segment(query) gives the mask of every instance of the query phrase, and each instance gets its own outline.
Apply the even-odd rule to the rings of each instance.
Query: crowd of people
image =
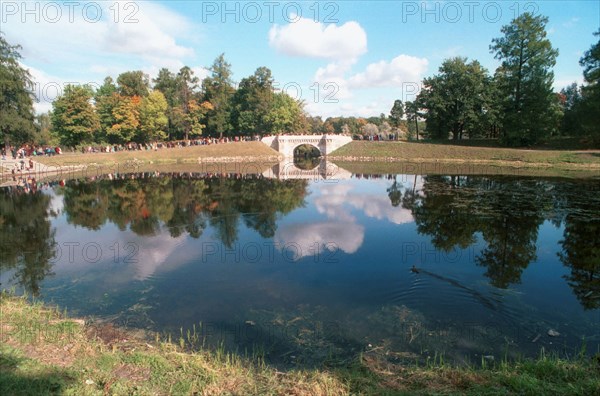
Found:
[[[241,136],[217,138],[213,137],[205,137],[187,140],[177,141],[158,142],[146,143],[139,143],[131,142],[126,144],[122,144],[86,146],[81,148],[81,153],[111,153],[123,151],[149,151],[170,148],[180,148],[192,146],[197,146],[217,144],[245,141],[256,141],[261,139],[257,134],[256,136]]]
[[[196,146],[218,144],[236,142],[256,141],[260,140],[260,136],[246,136],[224,137],[220,138],[212,137],[205,137],[187,140],[145,143],[140,143],[132,142],[125,144],[92,145],[82,146],[78,149],[73,148],[72,152],[79,151],[82,153],[111,153],[123,151],[146,151],[163,149],[168,148],[180,148],[192,146]],[[11,154],[13,160],[22,159],[26,159],[27,157],[60,155],[64,151],[58,146],[36,146],[28,144],[18,148],[16,147],[0,148],[2,160],[6,160]]]
[[[15,147],[2,147],[1,152],[2,160],[6,160],[9,154],[11,155],[13,160],[22,159],[33,156],[47,156],[58,155],[62,154],[62,149],[57,146],[53,147],[47,146],[36,146],[27,144],[19,148]]]

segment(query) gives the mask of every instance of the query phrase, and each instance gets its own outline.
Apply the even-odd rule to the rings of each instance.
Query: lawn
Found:
[[[278,153],[261,142],[234,142],[228,143],[203,146],[195,146],[180,148],[161,149],[154,151],[125,151],[113,153],[68,153],[51,157],[36,157],[37,162],[50,166],[68,166],[96,164],[100,165],[129,163],[134,162],[142,164],[171,164],[196,163],[218,159],[223,162],[251,162],[266,161],[277,162]]]
[[[331,159],[353,157],[357,160],[366,159],[393,159],[398,161],[409,160],[424,160],[476,162],[487,161],[505,162],[509,163],[516,162],[553,165],[562,163],[571,164],[591,164],[600,166],[600,150],[581,151],[563,150],[539,150],[490,147],[472,147],[460,145],[440,144],[409,142],[378,142],[354,141],[349,144],[340,148],[331,154]]]

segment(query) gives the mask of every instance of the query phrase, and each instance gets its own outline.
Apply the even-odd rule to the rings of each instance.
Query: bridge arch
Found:
[[[326,156],[333,151],[352,141],[352,138],[348,136],[338,135],[329,135],[326,134],[322,135],[281,135],[266,137],[261,140],[265,144],[278,151],[285,157],[292,158],[295,148],[301,145],[306,144],[314,146],[320,151],[323,156]]]
[[[291,149],[293,155],[299,147],[304,146],[309,146],[314,148],[318,150],[321,156],[324,155],[321,147],[313,143],[298,143]]]

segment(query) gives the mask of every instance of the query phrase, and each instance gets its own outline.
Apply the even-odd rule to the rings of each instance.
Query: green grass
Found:
[[[490,147],[473,147],[461,145],[425,143],[419,142],[376,142],[354,141],[332,153],[329,158],[340,166],[354,173],[391,173],[398,172],[412,174],[450,173],[457,174],[511,174],[539,176],[600,176],[600,151],[537,150]]]
[[[333,152],[331,157],[366,157],[372,159],[418,160],[486,162],[490,161],[501,162],[518,162],[534,164],[554,164],[567,161],[600,166],[600,151],[537,150],[490,147],[473,147],[458,145],[411,142],[376,142],[354,141]]]
[[[600,175],[600,150],[589,150],[585,151],[542,149],[516,149],[496,147],[479,147],[480,144],[493,145],[488,141],[471,141],[468,146],[466,141],[456,145],[451,141],[430,143],[422,142],[377,142],[353,141],[330,154],[329,159],[350,172],[375,174],[388,173],[427,174],[496,174],[525,176],[592,177]],[[261,172],[268,169],[279,161],[278,153],[260,142],[239,142],[233,143],[149,151],[85,154],[69,153],[53,157],[40,157],[36,160],[48,166],[48,176],[56,174],[63,178],[115,173],[126,173],[148,171],[175,172],[250,173]],[[559,141],[553,141],[541,147],[560,147]],[[52,167],[61,167],[59,172],[51,172]],[[571,142],[566,146],[576,147],[578,143]]]
[[[99,165],[124,164],[134,162],[138,164],[190,164],[219,159],[225,162],[254,161],[266,161],[277,162],[278,153],[266,145],[260,142],[231,142],[231,143],[202,146],[194,146],[182,148],[175,148],[144,151],[125,151],[113,153],[67,153],[51,157],[36,157],[36,161],[48,166],[70,166],[94,164]]]
[[[600,388],[600,360],[586,358],[583,353],[572,361],[542,354],[538,359],[509,362],[504,361],[481,367],[459,367],[449,364],[439,355],[423,364],[409,363],[389,363],[384,356],[368,352],[362,353],[349,363],[329,365],[312,369],[292,369],[282,372],[266,364],[260,355],[245,357],[219,350],[202,350],[191,352],[165,340],[156,339],[152,341],[125,330],[114,328],[109,338],[106,331],[101,339],[94,336],[95,325],[69,318],[55,309],[3,292],[1,298],[0,389],[3,395],[103,395],[190,394],[213,395],[229,394],[250,395],[347,395],[351,394],[440,395],[598,395]]]

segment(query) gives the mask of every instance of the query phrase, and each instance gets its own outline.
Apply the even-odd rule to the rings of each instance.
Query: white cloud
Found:
[[[299,18],[296,22],[283,26],[273,25],[269,32],[269,44],[278,51],[288,55],[295,56],[343,60],[349,60],[356,59],[367,51],[367,36],[360,24],[354,21],[347,22],[340,26],[333,24],[326,25],[308,18]]]
[[[380,220],[383,219],[395,224],[402,224],[412,222],[413,218],[410,210],[405,209],[401,207],[394,207],[387,196],[376,195],[360,193],[355,191],[351,193],[352,186],[345,184],[338,184],[334,185],[321,187],[322,195],[315,199],[315,205],[319,213],[324,213],[328,218],[344,220],[349,222],[356,220],[353,216],[349,214],[346,204],[362,211],[366,216]]]
[[[402,54],[396,57],[389,62],[383,60],[378,62],[369,64],[363,72],[353,75],[349,80],[349,85],[354,88],[391,87],[400,87],[406,83],[419,83],[428,66],[428,60],[425,58],[420,58]]]
[[[34,101],[34,108],[37,114],[50,111],[52,108],[52,102],[63,93],[65,87],[70,82],[56,76],[50,75],[36,68],[22,64],[23,68],[28,69],[34,82],[34,93],[36,98]]]
[[[580,18],[576,17],[572,17],[567,21],[562,24],[563,27],[569,28],[574,26],[579,22]]]
[[[561,89],[566,87],[570,85],[575,81],[578,85],[582,85],[584,81],[582,75],[578,75],[576,76],[561,76],[561,78],[555,79],[553,86],[553,87],[555,91],[560,91]]]
[[[150,2],[99,2],[94,4],[101,9],[101,18],[95,22],[86,21],[82,12],[83,4],[75,3],[70,5],[76,9],[70,17],[68,5],[56,3],[62,10],[62,17],[54,22],[42,17],[38,23],[23,23],[19,14],[6,16],[2,29],[8,41],[23,46],[22,55],[26,64],[33,64],[50,74],[68,76],[72,79],[97,78],[100,83],[104,76],[134,68],[147,68],[179,65],[183,65],[185,58],[194,55],[193,48],[180,44],[180,39],[189,37],[192,31],[200,30],[185,17],[176,13],[161,5]],[[117,16],[116,9],[121,10]]]
[[[358,224],[339,221],[333,222],[323,222],[308,224],[295,224],[282,226],[277,231],[275,237],[280,249],[285,249],[289,251],[293,259],[297,260],[303,257],[316,255],[320,254],[326,250],[332,251],[339,249],[350,254],[356,252],[363,242],[364,236],[364,227]]]
[[[201,81],[210,75],[210,71],[206,68],[201,66],[197,67],[193,67],[191,68],[194,73],[195,76]]]
[[[383,60],[367,65],[363,71],[351,75],[354,60],[331,61],[327,66],[319,68],[315,74],[314,81],[321,86],[319,100],[312,103],[307,103],[306,110],[311,114],[317,114],[324,117],[333,116],[372,116],[389,112],[394,100],[400,98],[404,100],[413,100],[419,89],[421,81],[427,70],[429,62],[426,58],[422,58],[401,54],[389,61]],[[357,89],[377,89],[378,96],[359,94],[355,94]],[[332,93],[332,88],[336,88],[334,95],[326,96]],[[328,89],[324,89],[327,84],[334,84]]]
[[[129,13],[136,22],[130,23],[125,23],[125,13],[120,17],[124,20],[115,23],[114,19],[105,21],[103,28],[108,28],[102,38],[104,47],[110,52],[124,53],[130,55],[159,58],[164,57],[179,58],[193,55],[193,49],[178,45],[174,36],[175,32],[181,34],[190,23],[183,17],[159,5],[149,2],[135,3],[137,9],[130,8]]]

